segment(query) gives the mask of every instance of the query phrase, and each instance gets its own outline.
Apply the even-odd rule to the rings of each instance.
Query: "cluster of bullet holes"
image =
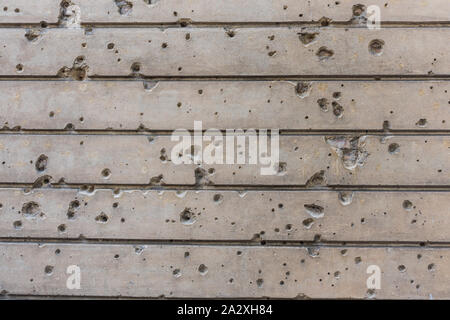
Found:
[[[21,12],[19,8],[15,8],[13,11],[15,12],[13,13],[20,13]],[[6,12],[10,9],[6,6],[4,8],[3,6],[3,11]]]
[[[331,137],[325,137],[326,142],[332,149],[341,160],[344,167],[349,170],[353,170],[358,166],[362,167],[370,154],[365,150],[365,136],[333,136]]]
[[[80,203],[78,200],[74,200],[70,202],[67,212],[67,218],[70,220],[74,220],[76,217],[76,213],[79,207],[80,207]]]
[[[74,60],[72,68],[70,68],[66,66],[63,67],[58,71],[57,76],[63,78],[71,78],[78,81],[86,80],[89,67],[85,62],[85,60],[86,60],[84,56],[79,56]]]
[[[344,107],[337,101],[341,99],[342,93],[337,91],[332,94],[332,98],[334,99],[331,104],[332,108],[333,114],[337,119],[342,118],[344,114]],[[329,100],[326,98],[320,98],[316,101],[321,111],[325,113],[329,111]]]
[[[69,0],[63,0],[60,4],[60,11],[58,19],[58,24],[62,27],[69,27],[67,28],[79,27],[81,22],[81,14],[79,6],[76,5]]]
[[[97,217],[96,215],[95,220],[97,223],[104,224],[108,222],[109,218],[104,212],[101,212]]]
[[[209,168],[207,172],[205,169],[199,167],[197,168],[196,168],[194,172],[195,180],[195,184],[198,188],[199,187],[207,185],[211,185],[213,184],[211,180],[210,182],[210,176],[214,175],[215,171],[215,169],[213,168]]]

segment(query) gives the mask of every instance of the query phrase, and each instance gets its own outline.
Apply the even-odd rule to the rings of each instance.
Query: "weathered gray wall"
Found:
[[[136,297],[369,298],[450,298],[449,278],[450,240],[450,112],[449,75],[450,1],[374,0],[364,6],[377,5],[381,8],[382,29],[369,31],[364,23],[364,7],[358,17],[359,1],[250,0],[246,1],[166,0],[153,1],[131,0],[121,8],[112,0],[73,0],[65,10],[60,0],[24,1],[0,0],[0,237],[0,293],[6,297],[67,296]],[[199,179],[196,165],[174,165],[170,135],[175,128],[193,129],[194,121],[203,121],[203,129],[280,129],[280,174],[261,176],[259,166],[245,164],[227,165],[204,165],[206,179]],[[367,267],[376,264],[381,270],[381,289],[367,289]],[[66,287],[69,265],[81,267],[81,288],[75,291]],[[382,49],[375,53],[371,41],[381,40]],[[185,211],[193,216],[186,222]],[[360,157],[358,163],[348,155]]]

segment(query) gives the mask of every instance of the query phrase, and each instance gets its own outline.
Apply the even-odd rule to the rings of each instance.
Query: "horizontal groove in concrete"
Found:
[[[440,242],[416,241],[329,241],[323,240],[319,241],[285,240],[273,240],[260,238],[256,239],[244,240],[186,240],[136,239],[129,238],[125,239],[83,238],[85,237],[75,238],[42,238],[26,237],[22,238],[16,237],[0,237],[0,244],[12,244],[35,243],[40,245],[51,244],[72,245],[72,244],[95,245],[133,245],[174,246],[184,246],[221,247],[225,246],[248,247],[262,247],[266,248],[277,247],[285,247],[306,248],[310,247],[333,248],[386,248],[390,247],[401,248],[422,248],[424,247],[436,249],[450,249],[450,241]]]
[[[143,74],[126,76],[120,75],[104,76],[106,75],[90,75],[85,81],[142,81],[146,80],[153,81],[212,81],[216,82],[245,81],[450,81],[450,74],[438,74],[406,75],[397,74],[385,75],[372,74],[362,75],[271,75],[245,75],[241,76],[227,75],[202,76],[190,75],[162,76],[164,75],[147,76]],[[47,81],[80,82],[69,78],[61,78],[55,75],[0,75],[0,81]]]
[[[286,136],[328,136],[351,135],[382,136],[450,136],[450,130],[429,130],[425,129],[411,130],[391,130],[387,131],[381,130],[318,130],[292,129],[285,129],[279,128],[279,135]],[[157,137],[158,136],[171,136],[174,130],[145,129],[129,130],[97,130],[81,129],[77,130],[53,129],[30,129],[20,128],[16,129],[3,127],[5,128],[0,128],[0,135],[84,135],[114,135],[141,136],[145,136],[149,135]],[[192,135],[194,131],[185,129]],[[226,130],[220,130],[221,134],[225,134]],[[260,129],[254,128],[257,135]],[[202,130],[203,134],[206,130]],[[248,128],[240,128],[243,129],[250,129]]]
[[[327,25],[323,25],[318,21],[282,21],[260,22],[196,22],[189,19],[185,20],[181,20],[173,22],[109,22],[82,22],[80,27],[109,28],[198,28],[252,28],[277,27],[302,26],[324,28],[367,28],[366,24],[359,24],[348,21],[332,21]],[[380,24],[382,28],[433,28],[437,27],[444,28],[450,27],[450,21],[382,21]],[[21,28],[40,27],[44,24],[46,28],[65,28],[56,23],[48,23],[44,21],[40,23],[31,22],[11,23],[0,23],[0,28]]]
[[[49,186],[38,189],[59,190],[63,189],[70,190],[76,190],[88,185],[93,186],[95,190],[112,190],[119,189],[123,191],[148,191],[152,190],[159,191],[179,191],[183,190],[204,191],[296,191],[300,192],[305,191],[309,192],[314,191],[347,191],[370,192],[450,192],[450,185],[433,186],[427,185],[414,186],[410,185],[405,186],[401,185],[330,185],[323,187],[307,188],[306,185],[249,185],[221,185],[217,184],[199,187],[195,185],[172,185],[168,184],[164,185],[156,186],[145,184],[82,184],[60,183],[56,183]],[[33,183],[11,182],[0,182],[0,189],[33,189]]]

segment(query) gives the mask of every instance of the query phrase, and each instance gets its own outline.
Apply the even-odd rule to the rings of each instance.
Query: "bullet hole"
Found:
[[[80,192],[86,194],[90,195],[94,194],[95,190],[95,187],[94,186],[90,186],[84,185],[80,187]]]
[[[319,58],[320,61],[328,60],[330,58],[334,55],[334,51],[323,46],[324,47],[320,47],[316,53],[316,54]]]
[[[92,26],[86,26],[84,30],[85,35],[92,35],[94,34],[94,30]]]
[[[47,265],[44,270],[46,275],[52,275],[54,268],[53,266]]]
[[[344,249],[340,251],[340,252],[342,256],[346,256],[347,254],[347,249]]]
[[[390,144],[389,144],[388,148],[388,152],[391,154],[398,154],[400,151],[400,147],[398,143],[392,143]]]
[[[54,111],[50,111],[52,112],[49,112],[49,117],[52,118],[53,118],[55,114]]]
[[[108,217],[104,212],[101,212],[97,217],[96,215],[95,220],[97,223],[101,223],[103,224],[107,223],[109,218]]]
[[[40,21],[40,27],[43,28],[47,28],[48,27],[48,23],[45,21]]]
[[[403,209],[408,210],[406,211],[410,211],[412,209],[413,205],[411,201],[409,200],[404,200],[402,204]]]
[[[339,99],[341,98],[342,94],[341,92],[334,92],[332,96],[333,96],[333,98],[338,100]]]
[[[311,218],[308,218],[302,221],[303,226],[307,229],[309,229],[313,226],[314,222],[315,221]]]
[[[375,289],[368,289],[366,293],[366,297],[369,299],[374,299],[376,297],[376,293]]]
[[[144,0],[145,3],[149,5],[153,5],[160,1],[161,0]]]
[[[367,22],[366,11],[366,6],[362,4],[355,4],[357,5],[353,5],[352,10],[353,15],[350,21],[355,24],[362,24]]]
[[[160,175],[152,177],[149,182],[150,185],[163,185],[164,183],[163,176],[161,173]]]
[[[436,264],[432,263],[428,265],[427,269],[430,271],[435,271],[435,265]]]
[[[186,251],[184,254],[184,258],[188,258],[190,255],[190,253]]]
[[[348,191],[342,191],[338,193],[338,198],[340,202],[343,206],[347,206],[351,204],[353,199],[353,193],[352,191],[346,192]]]
[[[33,219],[37,217],[41,212],[40,207],[38,203],[33,201],[31,201],[24,204],[23,203],[22,209],[21,211],[25,218],[29,219]]]
[[[144,252],[145,246],[135,246],[134,249],[135,254],[139,255],[142,254],[143,250]]]
[[[111,177],[111,173],[110,169],[106,168],[102,170],[101,174],[104,179],[109,179]]]
[[[159,82],[157,81],[143,81],[144,90],[148,92],[150,92],[155,88],[158,86]]]
[[[188,26],[188,25],[192,24],[192,20],[187,18],[181,18],[183,19],[179,19],[177,22],[180,26],[181,27],[183,28]]]
[[[329,103],[327,99],[325,98],[321,98],[317,100],[317,104],[318,104],[321,110],[321,111],[326,112],[328,112],[329,109],[328,108]]]
[[[326,17],[323,17],[318,20],[319,24],[323,27],[326,27],[330,25],[332,21],[331,19]]]
[[[275,164],[276,174],[278,176],[282,176],[286,174],[287,172],[287,163],[285,162],[280,162]]]
[[[185,39],[188,40],[190,40],[191,36],[190,33],[186,33],[185,35]]]
[[[177,278],[181,277],[182,273],[181,275],[181,270],[179,269],[174,269],[172,273],[175,278]]]
[[[141,64],[138,62],[134,62],[131,66],[130,68],[133,73],[139,73],[141,69]]]
[[[207,274],[208,273],[208,269],[206,265],[202,264],[200,264],[198,268],[199,273],[203,276]]]
[[[81,14],[79,6],[76,5],[69,0],[63,0],[60,4],[60,11],[58,19],[58,24],[62,27],[73,28],[78,27],[80,26],[81,18]]]
[[[166,149],[164,148],[163,147],[160,151],[160,160],[164,163],[166,163],[168,159],[166,152]]]
[[[344,112],[344,108],[338,103],[335,101],[333,101],[332,104],[333,109],[333,113],[337,118],[341,118],[342,117]]]
[[[162,43],[161,47],[164,49],[168,47],[168,45],[165,41],[164,43]]]
[[[365,136],[357,137],[359,136],[334,136],[332,137],[325,137],[325,141],[330,145],[332,149],[341,160],[345,168],[349,170],[353,170],[358,166],[363,166],[366,160],[369,155],[367,151],[364,150],[365,144]]]
[[[287,224],[285,227],[285,228],[287,231],[291,231],[293,227],[292,224]]]
[[[19,73],[23,72],[24,68],[25,67],[21,64],[17,64],[16,67],[16,71]]]
[[[45,186],[49,185],[52,178],[52,177],[48,175],[45,175],[38,178],[37,178],[33,184],[33,188],[40,188],[44,186],[45,184]]]
[[[317,37],[319,33],[310,33],[306,32],[304,33],[298,33],[300,41],[301,41],[303,45],[307,46],[317,41]]]
[[[213,201],[216,203],[221,203],[223,200],[223,195],[219,194],[215,194],[213,197]]]
[[[195,223],[196,221],[196,214],[189,208],[185,208],[180,214],[180,222],[184,225],[191,225]]]
[[[340,279],[340,275],[341,275],[340,271],[335,271],[334,274],[334,278],[336,279]]]
[[[71,78],[78,81],[86,80],[89,67],[85,62],[85,57],[83,56],[79,56],[74,60],[72,68],[70,68],[66,66],[63,67],[58,71],[57,76],[63,78]]]
[[[277,51],[270,51],[269,53],[268,51],[268,56],[270,56],[271,57],[276,55]]]
[[[41,172],[45,171],[46,168],[48,163],[48,158],[45,154],[41,154],[38,158],[35,163],[35,167],[38,172]]]
[[[415,125],[418,127],[426,127],[427,125],[427,119],[419,119],[419,121],[417,121]]]
[[[376,39],[370,42],[368,47],[369,49],[369,51],[372,55],[379,56],[383,53],[383,47],[385,44],[386,43],[382,40]]]
[[[366,10],[366,6],[362,4],[355,4],[357,5],[353,5],[352,9],[353,13],[353,16],[357,16],[358,17],[362,15]]]
[[[404,265],[400,265],[399,264],[398,269],[400,272],[405,272],[406,271],[406,267]]]
[[[258,288],[262,288],[263,287],[263,283],[264,283],[263,279],[260,278],[256,280],[256,285],[257,283]]]
[[[318,247],[308,247],[307,250],[309,256],[313,258],[315,258],[319,256],[320,254],[320,248]]]
[[[107,49],[111,50],[114,49],[115,45],[114,43],[108,43],[107,45]]]
[[[356,264],[360,264],[362,262],[362,258],[360,257],[355,257],[354,261],[355,263]]]
[[[226,30],[226,35],[227,33],[228,37],[233,38],[235,35],[236,34],[234,30]]]
[[[209,180],[208,175],[209,175],[205,169],[201,168],[196,168],[194,172],[195,178],[195,185],[198,187],[211,184],[213,183]]]
[[[304,98],[308,96],[309,96],[312,86],[313,85],[309,82],[298,82],[295,88],[295,92],[297,96],[303,99]]]
[[[60,249],[56,249],[55,251],[55,255],[59,255],[61,252],[61,250]]]
[[[25,34],[26,39],[31,42],[34,42],[38,40],[42,35],[42,31],[39,29],[29,29]]]
[[[18,220],[16,221],[14,221],[13,224],[14,229],[19,230],[21,230],[23,228],[22,221]]]
[[[316,219],[321,218],[324,216],[324,208],[321,206],[314,204],[305,204],[304,206],[305,210],[311,217]]]
[[[321,170],[321,171],[315,173],[307,180],[306,185],[305,183],[306,188],[311,188],[320,186],[324,186],[326,185],[325,170]]]
[[[60,224],[57,228],[58,232],[62,233],[66,232],[67,227],[66,226],[65,224]]]
[[[78,208],[79,208],[80,204],[78,200],[74,200],[69,203],[69,207],[66,215],[69,220],[73,220],[75,219],[75,215]]]
[[[131,13],[132,11],[133,4],[129,1],[123,0],[115,0],[115,3],[118,8],[118,12],[122,15],[127,15]]]

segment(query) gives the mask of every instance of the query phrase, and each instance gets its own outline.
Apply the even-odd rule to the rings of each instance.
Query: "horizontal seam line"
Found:
[[[63,129],[12,129],[0,129],[0,135],[15,135],[19,136],[23,135],[36,136],[48,135],[53,136],[62,136],[66,135],[75,136],[99,135],[120,136],[150,136],[154,137],[163,136],[171,136],[177,129],[170,130],[148,129],[125,130],[91,129],[78,129],[73,130]],[[425,137],[430,136],[450,136],[450,130],[391,130],[387,131],[374,129],[369,130],[355,129],[337,129],[339,130],[314,129],[310,130],[306,129],[279,129],[279,136],[318,136],[351,135],[359,135],[380,137],[391,136],[421,136]],[[253,129],[257,135],[263,129],[259,128],[252,128],[245,127],[241,128],[233,128],[244,130]],[[177,135],[183,135],[184,131],[192,135],[194,130],[183,129],[183,133],[177,133]],[[214,130],[219,134],[226,134],[226,129]],[[254,135],[251,133],[243,135],[249,136]],[[270,131],[274,129],[266,128]],[[203,134],[207,130],[202,130]],[[240,134],[232,134],[237,136]]]
[[[178,191],[182,190],[203,191],[293,191],[304,191],[306,192],[313,191],[317,192],[322,191],[344,191],[367,192],[450,192],[450,185],[438,185],[434,186],[426,185],[413,185],[409,186],[401,185],[331,185],[320,187],[306,187],[306,185],[257,185],[259,184],[245,185],[240,184],[230,185],[218,184],[200,187],[194,184],[178,184],[158,185],[158,186],[146,184],[108,184],[86,183],[60,183],[50,184],[50,187],[33,188],[34,183],[18,182],[0,182],[0,189],[15,189],[19,188],[24,189],[55,190],[78,190],[87,186],[93,186],[95,191],[102,190],[114,190],[157,191]]]
[[[321,241],[319,242],[311,240],[274,240],[259,238],[256,240],[200,240],[178,239],[167,240],[161,239],[135,239],[101,238],[62,238],[18,237],[0,237],[0,244],[33,244],[37,243],[42,244],[48,244],[71,245],[75,244],[88,245],[105,245],[126,246],[145,245],[157,247],[162,245],[183,247],[187,246],[208,247],[238,247],[261,248],[309,248],[313,247],[322,248],[392,248],[406,249],[417,248],[450,249],[450,241],[347,241],[343,240],[335,241]],[[260,244],[263,240],[264,244]]]
[[[362,74],[348,75],[338,74],[334,75],[330,74],[324,75],[268,75],[146,75],[142,74],[130,75],[89,75],[86,80],[80,81],[69,78],[65,78],[54,75],[9,75],[0,75],[0,81],[51,81],[72,82],[76,83],[94,81],[143,81],[147,80],[156,81],[214,81],[218,82],[223,81],[377,81],[450,81],[450,74],[436,74],[432,75],[420,74],[411,74],[407,75],[395,74]]]
[[[188,18],[182,18],[176,21],[165,22],[161,21],[153,22],[118,22],[84,21],[80,23],[81,28],[87,27],[102,28],[178,28],[182,29],[199,28],[276,28],[304,26],[315,27],[322,29],[344,28],[355,29],[368,29],[366,23],[356,23],[350,20],[344,21],[335,21],[331,20],[327,25],[323,25],[321,21],[297,21],[293,20],[287,21],[202,21],[194,21]],[[450,21],[443,20],[441,21],[380,21],[380,28],[446,28],[450,27]],[[4,22],[0,24],[0,28],[16,28],[41,27],[41,22]],[[56,22],[46,22],[46,28],[68,29]]]

